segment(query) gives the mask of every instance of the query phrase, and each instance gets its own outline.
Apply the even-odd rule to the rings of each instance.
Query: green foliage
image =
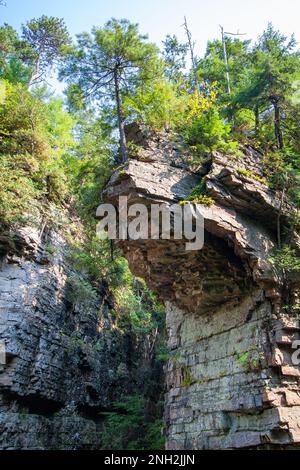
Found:
[[[0,109],[0,152],[13,155],[28,153],[33,157],[41,159],[45,158],[49,149],[45,136],[44,118],[45,108],[41,102],[33,97],[21,84],[13,85],[6,81],[2,81],[2,89],[6,89],[2,93],[4,97]]]
[[[182,387],[187,388],[191,386],[197,382],[197,381],[193,376],[192,371],[191,373],[191,368],[187,366],[184,366],[182,369],[183,378],[181,384]]]
[[[239,109],[235,114],[234,122],[233,135],[235,135],[238,140],[243,141],[244,136],[246,137],[253,138],[254,136],[253,130],[255,129],[255,112],[251,109]]]
[[[192,190],[188,198],[188,199],[179,202],[180,205],[185,205],[190,203],[203,205],[207,207],[210,207],[215,204],[215,203],[214,199],[206,194],[206,188],[204,180],[201,180],[199,184]]]
[[[6,81],[1,81],[2,97],[0,105],[0,177],[1,181],[0,192],[1,219],[6,222],[16,222],[23,218],[30,207],[32,200],[42,195],[43,189],[39,184],[38,180],[31,177],[37,174],[41,161],[46,158],[48,149],[43,137],[43,131],[40,121],[42,114],[42,108],[21,85],[12,85]]]
[[[234,125],[235,137],[243,140],[246,133],[254,144],[260,146],[263,151],[271,146],[280,146],[291,143],[291,131],[293,127],[294,143],[297,139],[294,125],[292,122],[297,112],[294,108],[295,104],[295,84],[299,78],[300,70],[300,59],[299,52],[295,50],[295,38],[287,39],[270,24],[253,47],[249,41],[243,41],[226,37],[226,44],[232,92],[230,96],[226,91],[227,86],[225,68],[223,48],[220,41],[209,42],[204,60],[199,60],[198,69],[199,76],[211,84],[217,81],[220,92],[217,101],[221,110],[221,116],[233,121]]]
[[[164,439],[162,433],[163,424],[156,411],[151,417],[147,409],[147,400],[141,395],[136,394],[131,396],[124,397],[121,401],[115,403],[116,412],[107,413],[103,429],[101,433],[102,442],[101,447],[106,450],[114,449],[123,450],[163,450],[164,446]]]
[[[17,167],[13,157],[2,155],[0,158],[0,218],[2,222],[9,223],[24,222],[32,208],[32,201],[40,197],[41,193],[37,188],[37,186],[22,167]]]
[[[0,78],[5,79],[15,84],[20,83],[24,84],[28,83],[31,71],[29,66],[24,61],[24,59],[29,50],[28,44],[19,39],[17,32],[12,27],[5,23],[0,29]]]
[[[157,348],[156,355],[157,360],[161,362],[166,363],[170,358],[170,352],[166,344],[164,343]]]
[[[68,178],[72,183],[73,192],[76,196],[77,208],[82,218],[90,225],[94,219],[96,210],[101,200],[101,193],[112,172],[114,162],[111,157],[112,149],[114,143],[112,139],[107,138],[102,119],[91,116],[90,113],[84,113],[78,117],[78,123],[76,130],[78,142],[73,154],[68,154],[64,160]]]
[[[254,173],[253,171],[246,169],[242,169],[238,168],[237,170],[239,174],[248,178],[253,179],[265,185],[269,185],[268,184],[267,180],[263,177]]]
[[[249,351],[242,352],[242,354],[240,355],[236,353],[236,357],[239,363],[243,368],[245,372],[257,371],[261,366],[261,363],[264,359],[264,354],[254,349],[253,349]]]
[[[263,167],[269,187],[280,192],[285,191],[285,199],[292,203],[296,209],[300,207],[300,158],[297,154],[291,153],[288,151],[282,151],[276,150],[272,151],[266,152],[263,159]],[[294,211],[292,211],[290,217],[291,223],[294,216]],[[299,226],[298,222],[294,225]]]
[[[211,83],[217,82],[220,90],[219,100],[222,104],[229,105],[232,98],[228,94],[227,88],[226,69],[224,58],[223,44],[220,40],[208,41],[205,57],[198,62],[198,74],[200,79],[207,81]],[[250,40],[243,41],[237,38],[226,37],[226,46],[230,79],[232,88],[234,92],[243,78],[245,71],[249,67],[250,61],[249,53],[250,45]],[[230,115],[231,110],[225,114]]]
[[[168,34],[163,42],[164,49],[163,50],[163,57],[165,64],[165,74],[167,78],[171,81],[178,83],[182,82],[184,76],[184,72],[186,65],[186,58],[188,50],[188,45],[180,43],[175,35],[171,36]]]
[[[69,302],[75,305],[75,304],[79,302],[90,302],[95,301],[97,297],[97,293],[88,280],[84,279],[83,277],[76,273],[71,273],[67,280],[66,289],[66,296]]]
[[[2,183],[1,188],[1,209],[2,219],[8,222],[15,222],[22,218],[34,199],[45,197],[52,201],[59,202],[67,198],[70,193],[70,188],[67,181],[64,160],[67,152],[71,152],[74,141],[72,134],[74,120],[63,109],[63,104],[61,100],[51,99],[47,102],[43,102],[39,97],[33,95],[21,84],[15,85],[3,80],[0,83],[0,162]]]
[[[238,361],[239,361],[241,365],[246,366],[247,366],[249,360],[250,354],[248,350],[247,352],[246,352],[239,357],[238,356]]]
[[[283,248],[276,250],[270,260],[274,268],[278,273],[283,271],[287,272],[296,271],[300,271],[300,259],[297,255],[294,249],[286,245]]]
[[[125,97],[124,104],[125,113],[135,120],[146,123],[151,129],[158,131],[164,128],[172,129],[176,129],[177,124],[182,118],[182,109],[184,105],[185,96],[178,95],[175,88],[172,84],[162,77],[160,77],[140,88],[137,88],[135,92]]]
[[[99,281],[104,278],[112,289],[117,288],[123,284],[127,285],[133,279],[129,271],[127,261],[119,255],[111,258],[110,242],[106,240],[105,241],[101,241],[91,235],[89,237],[85,236],[85,241],[81,243],[79,242],[73,244],[69,251],[68,255],[73,265],[77,270],[85,272],[89,276],[96,281]]]
[[[238,146],[237,142],[232,141],[230,138],[231,127],[222,120],[217,109],[212,109],[195,118],[189,127],[185,131],[185,137],[188,143],[193,146],[196,146],[199,154],[204,154],[211,153],[214,151],[221,151],[227,153],[232,153],[237,150]]]
[[[50,244],[47,244],[45,247],[45,251],[50,255],[54,255],[57,251],[56,247]]]
[[[200,195],[198,196],[191,196],[188,200],[184,200],[179,202],[180,205],[195,204],[204,205],[202,206],[210,207],[215,204],[215,202],[213,198],[209,196],[205,195]]]
[[[117,318],[117,323],[120,328],[125,330],[129,327],[133,329],[136,333],[153,334],[157,329],[162,330],[164,326],[164,308],[157,300],[155,295],[148,289],[144,281],[140,279],[135,279],[129,274],[126,285],[125,283],[114,290],[115,304],[115,310]]]
[[[64,155],[73,151],[76,145],[73,134],[73,130],[76,124],[76,119],[69,113],[64,110],[64,103],[62,99],[51,98],[46,104],[47,111],[46,122],[47,140],[52,149],[51,153],[57,157],[61,157]]]
[[[89,99],[99,103],[103,107],[107,106],[107,102],[114,104],[114,111],[118,125],[122,161],[126,161],[127,157],[126,148],[126,140],[124,130],[124,124],[125,118],[123,106],[123,100],[128,91],[134,89],[139,83],[145,83],[156,75],[156,64],[158,60],[158,52],[156,46],[146,42],[147,37],[139,34],[138,26],[124,19],[120,20],[112,19],[102,28],[93,28],[91,36],[87,33],[82,34],[77,37],[77,46],[69,53],[67,61],[61,71],[61,78],[65,78],[72,87],[71,94],[72,100],[80,109]]]
[[[46,72],[59,62],[61,60],[71,43],[69,34],[63,20],[55,17],[48,17],[44,15],[41,18],[29,20],[22,29],[22,39],[28,46],[28,51],[26,58],[32,69],[30,80],[30,85],[41,82],[44,79]]]

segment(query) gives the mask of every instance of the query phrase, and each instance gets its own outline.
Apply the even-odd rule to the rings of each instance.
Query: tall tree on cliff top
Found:
[[[274,110],[274,128],[276,143],[279,149],[282,149],[284,145],[283,138],[281,118],[282,118],[281,112],[282,106],[286,100],[293,92],[293,84],[298,77],[300,72],[300,56],[298,51],[295,51],[296,41],[293,36],[289,39],[273,28],[272,24],[269,24],[267,29],[259,39],[258,43],[254,50],[254,58],[253,62],[256,70],[256,74],[255,81],[257,85],[256,89],[260,91],[259,95],[260,99],[270,103]]]
[[[188,45],[180,43],[175,35],[171,36],[168,34],[163,42],[164,49],[163,50],[163,58],[166,66],[165,70],[165,74],[168,79],[177,83],[182,81],[184,73],[186,66],[186,60],[188,48]]]
[[[259,123],[260,113],[268,111],[273,120],[275,141],[278,149],[284,148],[284,131],[288,126],[287,118],[289,113],[284,111],[295,91],[294,86],[300,74],[300,57],[299,52],[295,50],[296,42],[293,36],[289,39],[273,28],[271,23],[259,39],[257,43],[249,55],[250,61],[239,83],[237,93],[234,97],[234,101],[238,107],[255,109],[256,118],[256,128],[258,131]]]
[[[30,79],[29,86],[40,82],[44,79],[46,72],[61,61],[67,48],[71,42],[67,29],[63,20],[58,18],[43,16],[41,18],[33,19],[23,26],[22,35],[23,40],[31,47],[31,54],[28,54],[28,61],[32,66],[32,71]]]
[[[124,163],[127,159],[126,139],[124,128],[125,119],[123,105],[123,96],[133,87],[150,79],[154,71],[153,67],[157,58],[157,48],[152,44],[146,42],[147,36],[140,35],[138,31],[138,25],[132,24],[127,20],[120,20],[112,19],[102,28],[93,28],[91,35],[85,33],[78,36],[78,44],[75,50],[69,55],[67,63],[61,72],[61,78],[66,78],[75,92],[77,91],[85,100],[89,98],[99,101],[112,98],[116,105],[120,142],[121,157]]]

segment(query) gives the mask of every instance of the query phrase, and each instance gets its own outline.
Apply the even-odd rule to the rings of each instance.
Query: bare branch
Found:
[[[195,56],[194,52],[195,42],[192,41],[192,35],[188,27],[186,16],[184,18],[184,22],[183,26],[184,26],[188,41],[191,56],[192,68],[192,69],[194,76],[196,88],[199,93],[200,89],[199,91],[199,85],[198,78],[196,70],[196,63]]]
[[[226,77],[227,81],[228,93],[230,96],[231,92],[231,85],[230,81],[229,68],[227,52],[226,41],[226,37],[227,35],[236,36],[243,36],[247,34],[245,33],[239,33],[239,30],[237,33],[225,32],[223,26],[219,25],[221,30],[222,40],[224,55],[224,59],[226,70]]]

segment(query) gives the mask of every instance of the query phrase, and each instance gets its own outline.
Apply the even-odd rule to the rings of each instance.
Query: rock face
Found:
[[[300,327],[297,309],[299,302],[299,275],[288,279],[289,304],[294,307],[287,312],[285,292],[269,261],[270,254],[275,247],[278,221],[284,226],[290,209],[264,182],[261,170],[262,156],[250,148],[242,147],[243,157],[225,157],[217,153],[207,162],[197,168],[187,164],[191,158],[179,138],[163,133],[156,136],[146,135],[142,129],[134,126],[127,129],[129,140],[141,147],[139,152],[120,170],[113,175],[105,192],[106,201],[116,204],[119,196],[128,196],[128,204],[138,202],[147,205],[159,202],[171,204],[187,197],[201,178],[207,192],[216,202],[211,207],[199,206],[198,209],[205,219],[205,243],[202,251],[185,251],[185,241],[163,240],[144,240],[118,242],[128,260],[133,273],[144,277],[149,285],[166,302],[170,358],[166,369],[167,387],[165,406],[167,449],[223,449],[300,446],[300,369],[293,359],[293,342],[300,339]]]
[[[0,366],[0,449],[94,449],[101,448],[102,411],[109,411],[114,401],[124,393],[130,393],[139,380],[135,367],[139,357],[145,356],[144,346],[134,337],[115,328],[111,299],[105,286],[96,286],[97,296],[92,300],[70,301],[67,292],[67,278],[72,271],[68,257],[68,243],[66,239],[79,230],[65,213],[61,212],[54,217],[60,217],[59,223],[64,230],[42,223],[16,231],[11,237],[1,239],[2,264],[0,274],[0,340],[6,351],[6,362]]]

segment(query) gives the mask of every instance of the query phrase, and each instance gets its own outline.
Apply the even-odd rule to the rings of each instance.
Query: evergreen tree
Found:
[[[98,101],[113,99],[117,109],[117,116],[120,140],[121,157],[124,163],[127,159],[126,139],[124,130],[125,118],[123,104],[123,96],[133,87],[150,79],[155,73],[154,66],[157,59],[157,48],[152,44],[146,42],[147,37],[139,34],[137,25],[125,20],[112,19],[102,28],[94,28],[91,35],[85,33],[78,36],[78,43],[72,54],[69,54],[67,65],[62,70],[61,77],[66,78],[69,83],[74,85],[73,90],[83,94],[84,98],[91,98]]]
[[[293,85],[300,72],[300,59],[299,52],[295,50],[296,43],[294,36],[289,40],[278,31],[274,30],[273,26],[269,24],[267,29],[260,38],[250,55],[250,62],[240,83],[238,92],[235,98],[236,105],[242,107],[251,108],[255,111],[256,119],[256,127],[258,130],[260,115],[263,111],[270,113],[273,108],[273,121],[275,141],[278,148],[282,149],[284,145],[282,120],[283,111],[293,92]],[[284,120],[287,121],[287,116],[284,116]]]
[[[66,47],[70,45],[70,38],[67,29],[63,20],[55,17],[48,17],[44,15],[40,18],[30,20],[23,28],[23,32],[22,36],[24,41],[30,46],[31,52],[28,56],[28,61],[32,67],[32,71],[29,83],[29,86],[40,82],[44,79],[46,72],[54,66],[58,64],[60,60],[64,57]]]
[[[20,39],[16,31],[8,24],[5,24],[0,27],[0,77],[8,80],[11,82],[16,83],[20,82],[24,84],[28,82],[30,74],[30,69],[24,62],[30,51],[28,44]]]
[[[258,96],[263,102],[269,102],[272,106],[274,110],[274,128],[276,143],[279,149],[284,147],[281,119],[281,110],[283,104],[292,91],[292,86],[296,78],[300,71],[300,57],[299,52],[294,51],[296,44],[294,36],[289,39],[273,28],[270,23],[267,29],[260,38],[254,50],[255,78]]]
[[[163,50],[163,57],[166,67],[165,73],[167,78],[178,83],[178,82],[182,81],[184,72],[186,65],[186,58],[188,49],[188,45],[180,43],[175,35],[171,36],[167,35],[165,40],[163,42],[164,49]]]

